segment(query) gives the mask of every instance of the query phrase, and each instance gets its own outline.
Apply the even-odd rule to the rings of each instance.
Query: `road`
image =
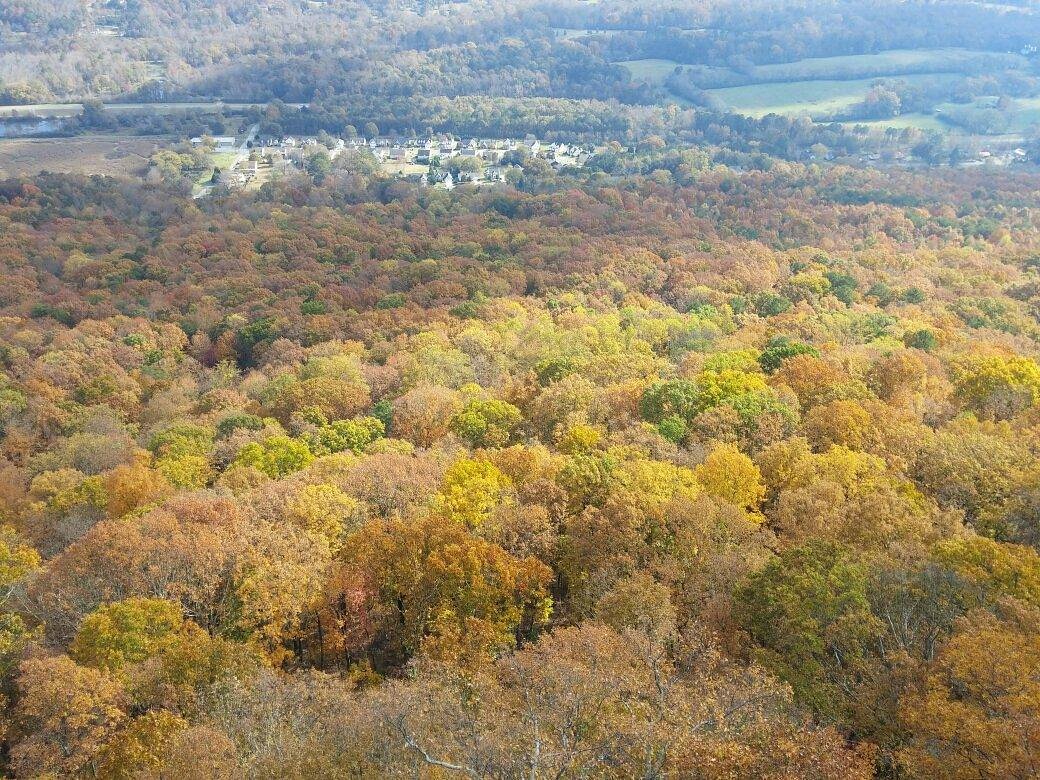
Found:
[[[250,128],[245,138],[238,148],[238,155],[231,168],[236,167],[247,159],[250,152],[250,146],[256,139],[258,135],[260,126],[259,124],[253,124]]]
[[[236,157],[229,167],[229,170],[233,170],[248,159],[251,150],[249,145],[255,141],[259,133],[260,125],[255,123],[249,129],[243,141],[236,149]],[[193,198],[198,199],[209,194],[212,189],[212,185],[196,185]]]
[[[150,111],[161,114],[173,111],[184,111],[191,110],[215,113],[219,111],[236,112],[243,112],[251,108],[263,108],[266,103],[241,103],[216,101],[210,102],[155,103],[104,103],[105,110],[115,113],[145,112]],[[66,118],[80,115],[83,111],[83,103],[55,103],[53,104],[9,105],[0,106],[0,118],[8,118],[12,116],[48,118]],[[288,105],[295,108],[303,108],[307,104],[296,103]]]

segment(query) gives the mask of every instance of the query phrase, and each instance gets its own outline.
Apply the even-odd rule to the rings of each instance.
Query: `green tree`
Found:
[[[502,447],[506,445],[522,421],[522,415],[519,409],[507,402],[496,399],[475,399],[468,402],[463,408],[451,421],[450,429],[473,447]]]
[[[793,686],[797,699],[824,716],[840,716],[848,706],[847,695],[848,683],[880,628],[867,600],[866,566],[855,562],[844,548],[836,543],[815,540],[784,552],[748,580],[736,593],[736,608],[740,621],[758,646],[757,656],[764,665]]]
[[[275,435],[259,443],[253,442],[242,447],[231,465],[253,467],[270,477],[277,478],[305,468],[313,459],[313,455],[305,442],[282,435]]]
[[[170,637],[179,631],[184,622],[182,607],[166,600],[134,598],[101,607],[85,617],[70,647],[70,654],[78,663],[112,672],[141,661],[155,654]]]

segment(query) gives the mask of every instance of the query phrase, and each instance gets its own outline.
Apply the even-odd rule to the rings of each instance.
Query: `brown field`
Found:
[[[62,173],[100,174],[121,177],[142,176],[147,168],[147,160],[154,150],[169,143],[167,138],[111,135],[47,139],[0,139],[0,178],[37,174],[42,171]]]

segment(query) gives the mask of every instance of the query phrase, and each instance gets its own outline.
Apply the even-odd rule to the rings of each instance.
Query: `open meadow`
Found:
[[[793,62],[761,65],[749,69],[748,76],[755,81],[791,81],[821,79],[841,80],[916,74],[951,73],[973,73],[996,68],[1016,68],[1025,66],[1026,59],[1018,55],[981,52],[952,48],[941,49],[893,50],[869,54],[801,59]]]
[[[931,48],[915,50],[895,49],[876,53],[802,59],[790,62],[755,65],[738,71],[726,66],[686,65],[671,59],[639,59],[617,62],[628,69],[634,78],[666,89],[668,102],[689,103],[683,96],[703,92],[711,106],[756,118],[775,113],[788,116],[808,116],[820,122],[842,115],[860,103],[878,80],[897,81],[912,89],[941,94],[952,91],[958,82],[971,75],[998,70],[1027,70],[1029,62],[1020,54],[976,51],[962,48]],[[877,121],[878,126],[956,132],[962,124],[989,132],[1023,132],[1040,120],[1040,99],[1015,99],[1006,121],[986,130],[981,116],[975,123],[973,113],[991,111],[991,100],[983,98],[970,105],[941,104],[934,115],[926,110]],[[950,121],[956,115],[961,121]]]
[[[616,63],[628,69],[633,79],[644,81],[657,85],[663,84],[668,75],[672,73],[679,64],[673,60],[659,59],[641,59],[635,60],[623,61]]]
[[[849,80],[810,80],[764,83],[708,90],[708,94],[722,107],[753,117],[759,117],[772,113],[787,115],[807,115],[818,120],[826,119],[835,114],[846,111],[861,102],[876,82],[876,78]],[[957,77],[953,74],[908,74],[897,78],[913,86],[951,84]]]
[[[149,156],[157,149],[167,145],[169,138],[119,135],[96,135],[71,138],[38,139],[22,138],[0,140],[0,178],[34,175],[43,171],[91,175],[140,176],[147,170]]]

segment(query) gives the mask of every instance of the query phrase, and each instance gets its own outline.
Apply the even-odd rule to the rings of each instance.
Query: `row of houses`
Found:
[[[527,157],[539,157],[555,168],[584,166],[597,152],[594,147],[564,143],[545,143],[533,136],[522,139],[460,139],[450,136],[437,136],[419,139],[404,139],[387,137],[338,139],[330,142],[328,138],[268,137],[257,135],[248,142],[248,155],[244,146],[238,147],[234,137],[194,138],[190,142],[196,146],[212,144],[216,152],[241,150],[238,160],[219,176],[219,183],[232,187],[244,186],[257,179],[263,170],[265,176],[306,168],[309,158],[320,150],[325,150],[333,160],[348,149],[364,149],[372,153],[389,175],[411,181],[420,186],[431,186],[449,190],[461,184],[486,184],[506,181],[508,173]],[[468,158],[475,162],[462,164]]]
[[[515,152],[583,166],[595,153],[594,147],[561,143],[545,143],[532,136],[521,139],[485,139],[471,138],[463,141],[448,135],[421,139],[404,139],[379,136],[369,139],[358,137],[347,139],[336,139],[335,153],[343,148],[368,149],[382,162],[411,163],[426,165],[437,159],[444,161],[455,157],[472,158],[494,163],[508,153]],[[289,136],[281,138],[261,138],[256,142],[265,150],[269,147],[288,155],[289,151],[320,145],[316,138],[299,139]]]
[[[443,161],[457,157],[496,162],[509,153],[520,153],[528,156],[563,161],[582,166],[595,154],[594,148],[562,143],[545,143],[531,136],[524,139],[480,139],[474,138],[462,141],[451,137],[387,143],[382,139],[372,139],[365,142],[379,158],[397,162],[412,160],[418,164],[428,164],[437,158]]]

